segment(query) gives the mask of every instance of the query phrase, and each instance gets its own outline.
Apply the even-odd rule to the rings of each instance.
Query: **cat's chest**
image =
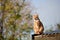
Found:
[[[36,23],[38,22],[34,22],[34,27],[38,29],[39,27],[40,26]]]

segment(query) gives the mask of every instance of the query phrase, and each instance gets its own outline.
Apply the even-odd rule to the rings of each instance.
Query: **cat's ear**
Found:
[[[34,14],[37,16],[38,16],[38,14]]]
[[[34,18],[38,18],[38,14],[34,14],[33,17]]]

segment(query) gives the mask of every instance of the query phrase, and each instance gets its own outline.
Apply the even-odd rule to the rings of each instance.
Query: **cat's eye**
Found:
[[[38,18],[35,18],[35,20],[38,20]]]

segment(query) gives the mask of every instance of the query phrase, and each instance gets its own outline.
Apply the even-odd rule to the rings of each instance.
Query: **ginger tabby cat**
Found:
[[[43,25],[39,18],[37,14],[33,15],[34,27],[33,27],[35,34],[42,34],[44,29]]]

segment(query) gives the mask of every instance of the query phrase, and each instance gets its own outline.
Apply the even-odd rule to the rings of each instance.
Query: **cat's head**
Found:
[[[34,20],[37,20],[38,18],[38,14],[34,14],[33,17]]]

